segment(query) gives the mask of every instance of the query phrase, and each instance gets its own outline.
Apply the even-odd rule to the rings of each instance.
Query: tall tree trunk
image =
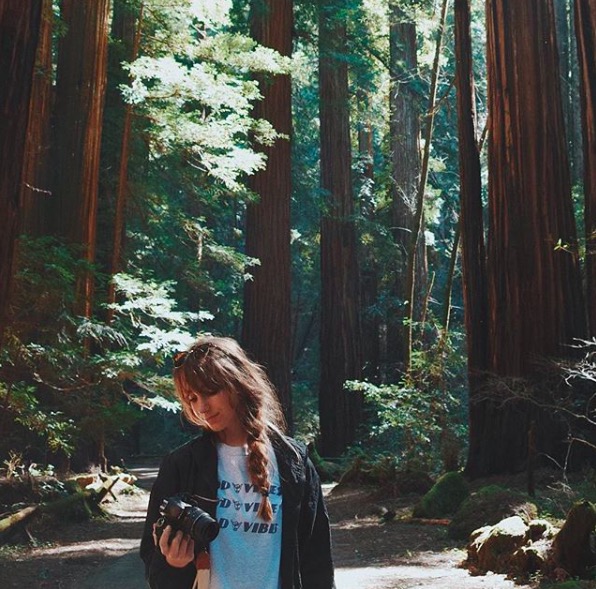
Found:
[[[478,452],[476,447],[482,436],[483,428],[482,424],[483,408],[478,401],[479,391],[487,367],[488,335],[486,271],[486,254],[484,241],[480,154],[477,139],[477,129],[471,35],[470,29],[471,21],[470,0],[455,0],[455,40],[460,179],[460,223],[462,246],[463,291],[467,344],[470,410],[470,444],[467,468],[473,472],[476,468],[475,462]]]
[[[420,258],[418,254],[419,245],[423,231],[424,207],[424,198],[428,176],[431,144],[433,130],[438,82],[440,57],[443,40],[449,0],[443,0],[434,58],[428,109],[426,115],[426,125],[424,135],[424,149],[421,167],[421,173],[416,196],[415,207],[416,207],[408,249],[408,260],[406,282],[406,319],[407,323],[406,330],[406,339],[404,363],[408,373],[412,368],[413,326],[415,315],[415,302],[417,267],[420,263]]]
[[[575,23],[581,84],[580,88],[584,153],[585,232],[586,236],[586,263],[587,293],[589,324],[589,337],[596,337],[596,105],[596,6],[594,2],[589,0],[575,0]]]
[[[259,259],[260,264],[253,268],[253,279],[246,282],[245,290],[242,340],[244,345],[257,361],[266,367],[270,377],[278,392],[288,424],[292,424],[291,385],[291,265],[290,242],[291,162],[291,147],[290,138],[292,131],[291,106],[291,80],[289,75],[279,75],[271,79],[260,79],[260,88],[264,99],[255,106],[255,116],[269,121],[277,131],[286,135],[264,150],[267,157],[267,168],[251,177],[250,186],[259,196],[259,201],[248,206],[246,224],[246,251],[248,255]],[[262,45],[275,49],[283,55],[290,56],[292,50],[293,0],[255,0],[252,7],[251,28],[253,38]]]
[[[552,0],[541,2],[519,2],[515,0],[487,0],[487,49],[489,125],[489,234],[488,257],[489,343],[488,369],[495,375],[534,378],[539,371],[536,362],[541,358],[569,354],[565,346],[584,333],[584,319],[578,257],[575,252],[576,239],[562,109]],[[523,400],[519,402],[487,404],[480,425],[484,428],[475,455],[475,474],[485,474],[523,468],[527,455],[528,430],[531,419],[536,420],[536,442],[541,453],[557,453],[562,434],[551,416],[545,412],[537,414]],[[556,248],[559,242],[573,249]]]
[[[92,264],[95,257],[95,247],[99,166],[103,110],[106,82],[109,0],[62,0],[61,14],[67,30],[60,43],[59,49],[56,90],[54,151],[56,155],[54,186],[54,223],[57,233],[73,244],[80,246],[82,259]],[[91,316],[92,308],[93,280],[90,272],[85,272],[77,286],[77,311],[80,315]]]
[[[391,1],[390,6],[390,104],[390,115],[391,189],[393,238],[397,248],[397,257],[395,261],[395,276],[392,291],[393,303],[387,323],[387,376],[394,381],[403,370],[406,357],[407,333],[406,319],[408,251],[413,229],[417,192],[420,181],[420,133],[419,122],[420,110],[414,84],[418,78],[416,33],[416,24],[404,12],[397,2]]]
[[[576,40],[572,30],[571,23],[573,19],[573,0],[553,0],[555,17],[555,22],[559,60],[562,100],[567,143],[570,160],[570,166],[572,186],[582,181],[583,160],[580,98],[576,88],[579,84],[577,62],[572,56],[576,53]]]
[[[4,333],[7,307],[14,268],[15,243],[17,235],[26,141],[26,133],[30,113],[28,108],[31,92],[35,59],[39,36],[42,4],[40,0],[25,2],[17,0],[6,0],[0,4],[0,37],[3,49],[0,53],[0,76],[2,80],[0,87],[0,209],[1,213],[0,218],[0,345]]]
[[[346,29],[344,0],[340,0],[332,4],[321,3],[319,10],[319,67],[321,166],[321,188],[327,199],[321,222],[321,310],[320,355],[321,367],[319,396],[322,454],[337,457],[352,442],[361,419],[362,397],[360,393],[348,393],[343,390],[345,381],[361,377],[361,362],[358,270],[356,250],[356,232],[353,219],[354,209],[352,185],[348,90],[348,72],[346,59]]]
[[[43,234],[46,228],[45,221],[48,201],[51,201],[51,197],[49,173],[50,119],[52,91],[52,23],[53,19],[52,0],[42,0],[42,14],[33,81],[29,106],[29,115],[21,192],[20,232],[35,236]]]
[[[125,216],[128,193],[128,171],[130,155],[130,138],[132,126],[132,104],[124,104],[119,87],[127,80],[127,73],[122,67],[122,62],[132,62],[138,56],[143,9],[143,4],[135,11],[125,0],[115,0],[114,5],[111,36],[115,43],[110,47],[108,59],[109,77],[109,84],[106,94],[102,157],[102,168],[108,167],[107,174],[113,176],[116,171],[115,188],[113,183],[103,187],[108,193],[115,192],[115,199],[104,199],[104,207],[108,200],[116,200],[113,204],[113,226],[111,256],[109,271],[111,278],[122,270],[122,257],[125,229]],[[107,303],[110,305],[116,302],[116,293],[114,281],[109,281]],[[108,324],[113,320],[114,310],[108,306],[107,315]],[[117,147],[113,144],[114,139],[120,143]],[[108,130],[112,140],[107,140]],[[111,162],[106,166],[108,158]]]
[[[570,37],[570,17],[569,13],[571,5],[571,0],[553,0],[553,4],[555,23],[555,30],[558,52],[558,56],[560,75],[560,83],[564,123],[569,154],[573,154],[572,143],[573,138],[571,126],[572,122],[572,109],[573,107],[572,96],[575,92],[571,85]],[[574,167],[570,158],[570,168]]]
[[[359,257],[361,264],[361,280],[362,353],[363,377],[372,382],[379,382],[380,348],[380,319],[378,314],[375,310],[378,300],[378,269],[374,254],[369,246],[361,243]],[[360,162],[362,162],[360,210],[361,216],[372,224],[375,219],[375,208],[373,203],[374,173],[374,153],[373,130],[369,115],[370,109],[370,93],[361,88],[358,93],[359,101],[358,149]]]
[[[569,38],[570,44],[570,55],[575,56],[570,58],[570,98],[571,108],[568,132],[570,137],[571,159],[570,157],[572,185],[574,186],[583,181],[584,172],[583,135],[580,92],[577,91],[581,84],[578,60],[576,58],[579,49],[577,43],[577,35],[574,28],[570,24],[571,30]],[[573,14],[569,20],[575,21],[576,6],[575,4],[572,10]]]

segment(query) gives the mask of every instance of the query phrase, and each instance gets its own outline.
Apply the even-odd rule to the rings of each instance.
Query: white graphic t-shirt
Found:
[[[218,442],[218,503],[216,515],[220,528],[219,536],[210,544],[211,566],[211,575],[209,589],[280,589],[281,525],[281,513],[282,501],[280,479],[275,456],[273,449],[269,447],[269,467],[271,484],[269,494],[273,512],[272,522],[267,522],[256,516],[262,497],[251,481],[247,461],[248,448],[228,446]]]

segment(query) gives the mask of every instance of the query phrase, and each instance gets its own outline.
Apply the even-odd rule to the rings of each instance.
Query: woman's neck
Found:
[[[247,436],[244,430],[235,431],[231,431],[228,429],[215,433],[219,441],[229,446],[238,446],[236,447],[244,446],[247,442]]]

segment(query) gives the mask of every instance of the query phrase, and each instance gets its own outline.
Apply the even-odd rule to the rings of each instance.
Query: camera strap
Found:
[[[195,578],[192,589],[208,589],[210,580],[210,568],[202,568],[197,570]]]
[[[208,589],[210,580],[210,557],[209,553],[201,550],[195,559],[195,566],[197,571],[192,589]]]

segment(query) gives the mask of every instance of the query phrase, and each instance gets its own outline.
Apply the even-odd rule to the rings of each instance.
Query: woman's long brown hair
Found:
[[[285,422],[281,406],[274,388],[262,367],[251,360],[235,340],[230,338],[207,335],[200,337],[188,351],[177,356],[174,371],[174,382],[185,415],[190,422],[208,429],[208,424],[192,410],[191,402],[198,393],[208,395],[224,390],[230,394],[230,400],[247,434],[248,454],[248,468],[252,483],[260,490],[262,497],[258,513],[265,521],[271,521],[273,515],[269,494],[270,481],[269,474],[269,459],[267,451],[271,433],[275,432],[282,433],[285,429]]]

